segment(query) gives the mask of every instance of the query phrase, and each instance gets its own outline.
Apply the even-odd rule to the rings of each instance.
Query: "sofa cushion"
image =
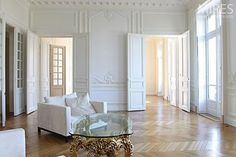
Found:
[[[44,98],[46,103],[48,103],[54,105],[65,105],[65,98],[62,96],[54,96],[52,97],[46,97]]]
[[[93,107],[89,102],[89,99],[88,94],[84,94],[86,95],[82,95],[78,98],[66,98],[66,105],[70,107],[71,107],[72,116],[78,116],[90,114],[96,113]]]
[[[66,105],[65,100],[67,98],[77,98],[77,95],[74,91],[74,93],[62,96],[56,96],[48,97],[44,97],[46,103],[48,103],[54,105]]]

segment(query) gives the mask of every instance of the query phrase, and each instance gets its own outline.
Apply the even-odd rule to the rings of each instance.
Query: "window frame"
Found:
[[[210,14],[206,14],[205,23],[205,38],[206,56],[206,88],[206,99],[208,102],[212,102],[216,103],[218,101],[219,87],[219,80],[218,76],[220,72],[217,66],[220,62],[219,61],[219,56],[221,52],[221,47],[220,43],[221,37],[221,27],[220,18],[221,18],[218,12],[216,11]],[[216,85],[210,85],[209,82],[209,41],[215,37],[216,39],[216,75]],[[213,14],[215,14],[216,28],[216,29],[210,32],[208,32],[208,21],[209,17]],[[215,86],[216,88],[216,95],[215,100],[210,99],[209,88],[211,86]]]

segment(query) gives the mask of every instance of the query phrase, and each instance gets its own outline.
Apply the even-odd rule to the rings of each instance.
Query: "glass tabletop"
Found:
[[[102,113],[97,113],[95,114],[82,116],[74,123],[72,133],[70,133],[74,136],[79,136],[95,138],[102,138],[115,137],[125,135],[130,135],[133,133],[132,126],[132,122],[130,118],[127,115],[118,113],[110,113],[106,114]]]

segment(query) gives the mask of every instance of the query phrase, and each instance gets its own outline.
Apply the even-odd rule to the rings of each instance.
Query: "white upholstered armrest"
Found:
[[[14,129],[2,131],[0,131],[0,156],[13,157],[17,157],[17,156],[21,157],[25,157],[26,155],[26,150],[25,137],[25,133],[24,129],[20,128],[16,129]]]
[[[57,133],[65,136],[69,136],[70,135],[69,133],[71,130],[71,108],[66,106],[59,105],[55,105],[44,103],[39,103],[38,106],[38,127],[41,128]]]
[[[99,113],[107,113],[107,102],[102,102],[90,101],[90,102],[93,106],[96,112]]]

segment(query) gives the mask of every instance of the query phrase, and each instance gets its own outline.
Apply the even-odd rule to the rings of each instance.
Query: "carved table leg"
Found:
[[[77,138],[76,136],[71,144],[70,151],[70,157],[79,157],[78,152],[80,148],[81,147],[83,142],[82,143],[82,139],[78,136]]]
[[[125,152],[125,157],[132,157],[133,153],[133,146],[130,140],[129,136],[124,136],[112,138],[98,139],[100,138],[85,138],[77,136],[77,138],[76,136],[71,144],[70,151],[70,156],[73,157],[79,157],[78,153],[79,149],[82,149],[88,152],[88,157],[99,157],[102,155],[107,155],[107,157],[116,157],[119,155],[117,154],[120,149],[123,148]]]
[[[127,136],[123,138],[122,142],[125,152],[125,157],[132,157],[133,155],[133,146],[130,140],[130,138],[131,137]]]

